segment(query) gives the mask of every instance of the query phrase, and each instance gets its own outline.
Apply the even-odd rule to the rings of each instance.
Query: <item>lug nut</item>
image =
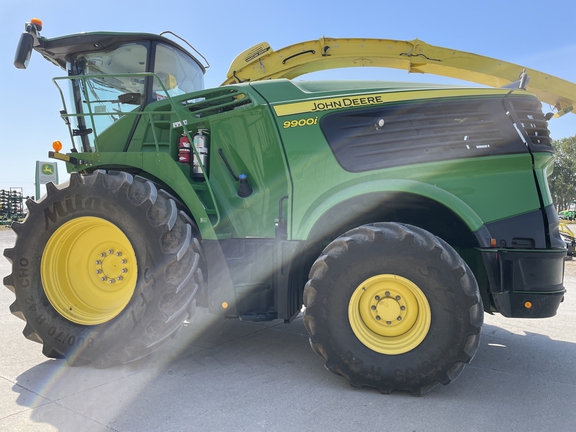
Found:
[[[380,300],[380,296],[376,295],[375,298],[376,301],[379,301]]]
[[[106,281],[107,279],[106,275],[105,277],[104,275],[102,278],[101,276],[101,281]]]
[[[401,300],[401,298],[398,294],[395,298],[397,301]]]
[[[381,317],[380,316],[376,316],[376,320],[381,320]]]
[[[387,321],[386,323],[387,325],[391,325],[392,322],[391,321]]]
[[[94,263],[97,265],[101,265],[102,263],[102,261],[100,260],[98,260]]]
[[[390,292],[388,291],[385,292],[386,297],[389,297],[390,296]]]
[[[372,305],[371,308],[372,310],[376,310],[376,306]]]
[[[114,251],[115,250],[112,249],[108,250],[108,254],[112,255],[113,253],[114,255]]]
[[[126,268],[124,268],[120,271],[123,273],[127,273],[128,271],[128,269]]]
[[[121,252],[116,252],[116,256],[120,257],[122,254]]]
[[[402,311],[406,310],[406,307],[405,306],[401,306],[400,308]]]
[[[401,321],[402,319],[401,315],[400,317],[399,315],[397,318],[398,321]]]
[[[100,253],[100,257],[104,258],[105,256],[106,258],[106,254],[107,253],[104,252]]]
[[[126,264],[127,262],[127,260],[126,259],[122,259],[121,262],[122,264]]]
[[[96,274],[101,274],[102,272],[102,270],[101,269],[97,269],[96,272]]]
[[[122,276],[118,276],[117,279],[117,281],[119,281],[123,280],[123,277]]]
[[[109,284],[114,284],[115,282],[115,280],[114,279],[110,279],[108,280]]]

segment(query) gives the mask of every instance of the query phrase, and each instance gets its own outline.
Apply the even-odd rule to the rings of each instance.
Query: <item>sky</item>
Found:
[[[0,74],[2,78],[4,99],[0,106],[1,158],[0,189],[23,188],[24,195],[34,195],[34,172],[36,161],[49,161],[47,155],[54,140],[62,140],[65,149],[70,147],[68,131],[58,113],[62,107],[58,91],[50,79],[66,74],[34,52],[27,70],[18,70],[13,65],[14,53],[25,23],[34,17],[44,20],[42,35],[49,38],[87,31],[118,31],[156,33],[171,30],[189,42],[208,59],[210,66],[205,76],[205,87],[217,87],[225,78],[230,64],[237,54],[260,42],[267,41],[276,50],[299,42],[327,37],[344,38],[374,38],[408,40],[419,39],[430,44],[479,54],[526,66],[576,83],[576,39],[573,32],[576,4],[575,0],[559,0],[552,2],[529,0],[485,0],[481,2],[468,0],[356,1],[253,1],[165,2],[145,0],[100,0],[96,2],[80,2],[76,0],[0,0]],[[357,68],[315,73],[310,78],[331,79],[373,79],[446,83],[461,83],[445,78],[384,69]],[[553,140],[576,135],[576,115],[569,114],[550,122],[549,126]],[[68,178],[64,164],[59,164],[60,182]]]

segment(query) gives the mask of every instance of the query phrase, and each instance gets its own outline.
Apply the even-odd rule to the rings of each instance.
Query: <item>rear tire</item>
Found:
[[[396,223],[380,223],[355,228],[328,245],[312,267],[309,280],[304,291],[304,323],[310,335],[310,343],[315,352],[324,358],[326,368],[332,372],[347,377],[352,387],[367,386],[378,388],[383,394],[402,389],[417,395],[423,395],[441,383],[446,385],[453,381],[475,354],[478,347],[483,316],[483,308],[476,280],[467,265],[447,243],[420,228]]]
[[[47,184],[47,193],[38,203],[28,201],[29,214],[23,223],[12,225],[17,237],[14,248],[5,250],[4,254],[12,264],[12,273],[4,279],[4,284],[15,293],[16,299],[10,308],[11,312],[25,321],[24,336],[43,345],[43,353],[50,358],[65,358],[72,365],[93,363],[95,367],[102,368],[137,360],[156,350],[173,335],[193,310],[195,293],[203,284],[203,257],[196,226],[186,214],[178,209],[175,199],[147,179],[120,172],[97,172],[83,176],[73,172],[69,182],[59,186]]]

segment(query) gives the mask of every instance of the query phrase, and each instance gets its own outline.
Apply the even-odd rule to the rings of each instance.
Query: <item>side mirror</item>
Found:
[[[33,47],[34,41],[34,36],[27,32],[21,33],[21,36],[17,48],[14,60],[14,64],[16,68],[21,69],[26,69],[28,65],[31,55]]]

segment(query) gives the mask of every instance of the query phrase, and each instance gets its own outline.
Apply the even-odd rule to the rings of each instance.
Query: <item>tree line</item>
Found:
[[[556,151],[554,167],[554,172],[548,179],[550,190],[555,207],[559,211],[568,209],[576,197],[576,135],[574,136],[553,141],[552,144]]]

